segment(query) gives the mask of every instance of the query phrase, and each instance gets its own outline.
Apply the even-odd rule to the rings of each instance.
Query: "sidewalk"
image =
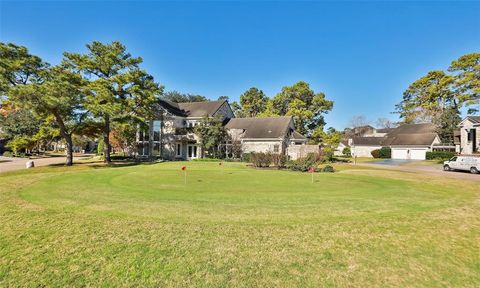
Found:
[[[34,161],[36,167],[42,166],[46,166],[54,164],[60,164],[66,162],[66,157],[50,157],[34,159],[25,158],[7,157],[0,156],[0,173],[11,171],[26,169],[26,163],[29,161]],[[74,157],[74,161],[84,159],[90,157],[90,155],[86,155],[84,156],[78,156]]]

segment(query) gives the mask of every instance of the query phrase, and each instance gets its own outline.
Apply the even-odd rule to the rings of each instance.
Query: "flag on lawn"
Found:
[[[182,166],[181,170],[184,171],[188,170],[187,169],[187,167],[186,166]]]
[[[314,167],[310,167],[308,170],[308,173],[314,173],[315,171]]]

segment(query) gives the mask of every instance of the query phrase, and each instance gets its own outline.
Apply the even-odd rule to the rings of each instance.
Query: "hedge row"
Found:
[[[315,172],[334,172],[333,167],[328,165],[323,168],[324,169],[319,169],[318,166],[322,161],[323,157],[317,153],[310,153],[305,157],[294,160],[287,160],[286,156],[281,154],[265,153],[251,153],[243,155],[242,160],[247,160],[252,163],[255,167],[262,168],[271,167],[269,166],[273,165],[279,169],[286,168],[295,171],[307,172],[312,166]]]
[[[451,158],[456,155],[456,153],[451,151],[433,151],[431,152],[426,152],[426,159],[429,160],[447,160]]]

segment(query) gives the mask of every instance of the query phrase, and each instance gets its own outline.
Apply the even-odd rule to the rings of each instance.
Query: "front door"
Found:
[[[194,159],[198,158],[197,151],[197,146],[195,145],[188,145],[187,148],[187,159]]]

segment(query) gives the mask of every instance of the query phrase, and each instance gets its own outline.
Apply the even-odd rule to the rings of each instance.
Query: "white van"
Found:
[[[451,160],[445,161],[443,167],[445,171],[458,170],[470,171],[472,173],[476,174],[480,172],[480,156],[465,156],[459,155],[461,156],[455,156],[450,159]]]

